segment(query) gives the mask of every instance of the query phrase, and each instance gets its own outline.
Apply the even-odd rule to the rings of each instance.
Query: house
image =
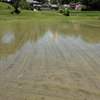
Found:
[[[64,4],[63,6],[67,8],[70,8],[70,5]]]
[[[71,8],[77,10],[81,10],[83,5],[80,4],[82,3],[73,3],[75,4],[71,4],[70,7]]]
[[[50,11],[51,9],[50,10],[51,4],[45,3],[45,5],[44,3],[40,9],[42,11]]]
[[[83,5],[79,4],[77,6],[76,4],[75,10],[81,10]]]
[[[33,7],[40,6],[41,6],[41,3],[35,0],[25,0],[33,6]]]
[[[59,8],[56,4],[52,4],[54,5],[51,5],[51,10],[58,10]]]
[[[45,7],[51,7],[51,4],[46,3],[41,6]]]

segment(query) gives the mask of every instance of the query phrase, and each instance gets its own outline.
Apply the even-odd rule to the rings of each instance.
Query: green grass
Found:
[[[74,12],[70,12],[70,16],[65,16],[60,13],[57,11],[30,11],[22,10],[20,14],[14,14],[16,13],[12,14],[11,13],[12,10],[7,10],[3,11],[0,11],[0,19],[10,19],[8,18],[13,19],[17,19],[15,18],[20,19],[32,19],[36,18],[41,19],[58,19],[73,20],[92,20],[100,18],[98,17],[100,13],[99,11],[93,12],[95,11],[90,12],[86,13],[88,12],[81,12],[83,11],[79,12],[81,11]]]
[[[71,16],[81,16],[86,17],[87,16],[91,17],[98,16],[100,15],[100,12],[98,11],[72,11],[71,14]]]
[[[0,2],[0,11],[10,10],[10,11],[15,9],[9,4],[7,3]]]
[[[95,25],[99,25],[100,26],[99,22],[98,24],[97,22],[100,16],[100,11],[70,11],[70,16],[65,16],[57,11],[36,11],[22,10],[18,9],[22,12],[20,14],[16,14],[16,13],[11,14],[12,11],[14,11],[14,8],[9,4],[0,2],[0,20],[4,20],[7,19],[5,20],[12,19],[60,19],[72,21],[79,22],[87,24],[94,24],[95,22]]]

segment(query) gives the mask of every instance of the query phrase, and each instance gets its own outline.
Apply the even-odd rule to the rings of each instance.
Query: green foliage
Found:
[[[64,10],[66,8],[62,5],[60,5],[59,8]]]
[[[24,96],[24,100],[27,100],[26,96],[25,98]]]
[[[65,16],[69,16],[69,9],[64,7],[64,6],[61,5],[60,8],[59,12],[65,15]]]
[[[64,13],[62,8],[61,10],[60,8],[59,12],[62,13]]]
[[[66,7],[64,10],[64,14],[65,16],[69,16],[69,11]]]
[[[36,0],[43,3],[48,3],[48,0]]]
[[[64,13],[64,11],[65,7],[62,5],[59,6],[59,11],[60,13]]]
[[[36,10],[40,10],[40,6],[36,6]]]
[[[87,6],[86,5],[82,6],[82,9],[80,10],[84,11],[88,10]]]
[[[25,0],[20,0],[19,3],[19,7],[21,7],[23,9],[31,9],[31,5]]]
[[[55,0],[51,0],[49,1],[53,4],[57,4],[57,1]]]
[[[74,3],[74,1],[72,1],[69,3],[70,5]]]
[[[13,7],[15,8],[14,12],[18,14],[21,12],[17,9],[20,7],[22,9],[31,9],[31,7],[29,3],[25,0],[16,0],[18,1],[14,2]]]
[[[18,14],[21,12],[18,10],[19,4],[19,0],[15,2],[14,1],[13,7],[15,8],[14,12]]]
[[[100,0],[80,0],[82,4],[86,5],[89,11],[90,10],[100,10]]]

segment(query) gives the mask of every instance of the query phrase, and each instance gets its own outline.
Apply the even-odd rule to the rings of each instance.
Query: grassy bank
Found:
[[[21,13],[19,14],[14,14],[16,13],[13,14],[12,15],[10,10],[2,10],[4,11],[0,11],[0,19],[13,18],[13,19],[18,18],[26,18],[30,19],[33,18],[31,19],[35,18],[39,18],[43,19],[41,18],[45,19],[46,17],[46,19],[50,18],[53,19],[51,18],[55,19],[57,18],[60,19],[77,20],[94,20],[99,18],[100,12],[96,11],[97,12],[91,11],[86,12],[78,11],[72,11],[74,12],[70,11],[70,16],[65,16],[60,13],[57,11],[31,11],[21,10]]]
[[[77,22],[79,22],[87,24],[87,23],[90,24],[94,24],[95,22],[95,25],[99,25],[100,27],[100,22],[99,24],[98,20],[100,16],[100,12],[98,11],[70,11],[70,16],[65,16],[60,13],[57,11],[34,11],[22,10],[18,9],[22,12],[20,14],[16,14],[16,13],[11,14],[11,11],[12,13],[14,9],[10,4],[2,3],[0,1],[0,20],[9,19],[57,19],[70,20],[72,21],[73,20]]]

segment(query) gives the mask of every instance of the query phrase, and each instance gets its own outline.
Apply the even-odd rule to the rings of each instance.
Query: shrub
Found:
[[[64,7],[65,6],[60,5],[60,7],[59,12],[64,14],[65,16],[69,16],[69,9]]]
[[[82,6],[82,9],[80,10],[85,11],[88,9],[87,6],[83,5],[85,6]]]
[[[58,11],[61,13],[65,13],[63,11],[65,10],[61,9]]]
[[[69,11],[66,7],[64,10],[64,14],[65,16],[69,16]]]
[[[11,10],[11,14],[14,14],[13,10],[12,12]]]
[[[37,5],[36,10],[40,10],[40,7],[38,6]]]

